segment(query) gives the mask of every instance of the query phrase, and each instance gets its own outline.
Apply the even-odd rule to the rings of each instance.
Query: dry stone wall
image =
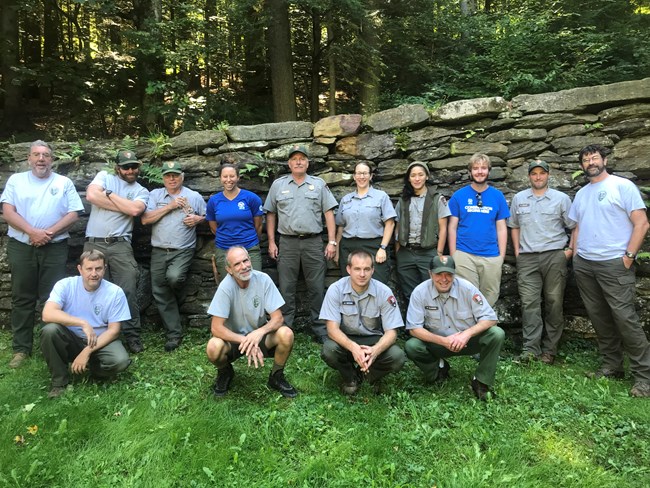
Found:
[[[492,184],[503,192],[509,201],[516,192],[528,187],[526,163],[533,158],[542,158],[552,166],[550,185],[572,196],[585,182],[579,172],[577,153],[585,144],[598,143],[613,149],[608,163],[612,171],[637,183],[647,200],[650,175],[650,78],[642,80],[535,95],[521,95],[509,101],[499,97],[456,101],[431,111],[420,105],[406,105],[374,114],[364,119],[358,114],[331,116],[316,122],[289,122],[230,127],[223,130],[185,132],[169,140],[171,144],[162,158],[179,160],[186,172],[185,184],[207,197],[221,190],[217,169],[225,160],[242,166],[241,187],[254,191],[264,198],[274,177],[287,173],[288,149],[297,142],[306,144],[311,153],[310,172],[323,178],[338,199],[351,190],[353,166],[359,161],[367,161],[376,171],[374,185],[396,199],[401,191],[406,166],[413,160],[425,161],[431,170],[433,182],[439,191],[449,196],[468,181],[466,166],[471,154],[481,152],[490,155],[494,166],[490,176]],[[212,270],[213,242],[208,227],[200,227],[197,253],[188,282],[188,297],[182,309],[187,326],[208,327],[209,321],[206,311],[216,287]],[[74,160],[62,158],[57,161],[57,171],[71,177],[83,198],[87,186],[97,172],[107,167],[121,141],[89,141],[81,144],[82,155]],[[158,314],[152,301],[149,280],[150,230],[137,222],[134,236],[134,250],[141,268],[139,296],[143,317],[147,323],[158,324]],[[509,248],[497,310],[504,326],[516,329],[521,324],[514,258]],[[5,142],[0,145],[0,189],[14,171],[25,171],[29,144],[12,144]],[[11,302],[9,270],[6,259],[6,224],[1,223],[0,231],[0,323],[7,328]],[[585,333],[592,331],[571,275],[566,293],[565,308],[569,329]],[[638,268],[638,306],[646,331],[650,328],[650,262],[642,261]],[[72,228],[70,274],[75,273],[74,262],[82,250],[86,215]],[[148,162],[152,146],[141,142],[135,149],[139,157]],[[74,143],[55,143],[57,154],[71,154]],[[275,264],[264,255],[265,270],[276,279]],[[339,278],[336,269],[330,264],[328,284]],[[650,251],[647,239],[642,249]]]

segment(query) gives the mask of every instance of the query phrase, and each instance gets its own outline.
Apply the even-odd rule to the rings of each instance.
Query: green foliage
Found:
[[[161,166],[155,164],[149,163],[143,163],[140,168],[140,176],[150,182],[162,185],[163,183],[162,170]]]
[[[246,163],[239,168],[240,175],[247,179],[250,179],[257,176],[261,178],[264,183],[270,178],[275,178],[280,172],[282,165],[275,161],[271,160],[267,160],[260,154],[258,153],[254,155],[258,161],[251,163]]]
[[[149,155],[150,159],[155,160],[160,159],[164,155],[165,155],[172,145],[169,141],[169,136],[161,132],[151,132],[146,140],[151,144],[151,147]]]
[[[410,130],[408,129],[395,129],[391,132],[395,137],[394,145],[399,149],[406,152],[411,141],[411,138],[409,134]]]

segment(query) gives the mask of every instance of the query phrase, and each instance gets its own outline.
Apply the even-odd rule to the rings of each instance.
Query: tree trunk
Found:
[[[329,99],[328,103],[329,107],[329,116],[336,115],[336,78],[337,74],[336,69],[336,61],[334,53],[333,46],[335,39],[333,20],[331,13],[328,17],[327,33],[328,55],[328,67],[329,89]]]
[[[321,23],[320,14],[316,9],[312,9],[312,58],[310,78],[311,78],[310,89],[310,116],[312,122],[317,122],[320,118],[320,68],[322,51],[321,40]]]
[[[296,102],[295,98],[290,33],[290,26],[287,0],[267,0],[267,10],[269,14],[268,44],[274,117],[275,122],[294,120],[297,118]]]
[[[379,79],[380,63],[378,49],[378,43],[376,21],[377,11],[369,11],[362,20],[361,29],[361,37],[369,51],[369,55],[364,65],[360,67],[361,93],[360,91],[361,112],[364,116],[377,112],[379,108]]]

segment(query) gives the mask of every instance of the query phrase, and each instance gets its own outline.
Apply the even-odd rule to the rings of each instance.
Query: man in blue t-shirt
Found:
[[[470,158],[468,168],[471,184],[456,191],[449,200],[450,217],[448,227],[448,242],[450,253],[454,257],[457,275],[469,281],[479,289],[491,306],[495,304],[499,297],[502,267],[505,255],[507,242],[507,229],[506,220],[510,215],[506,199],[500,191],[488,185],[488,179],[492,163],[487,155],[478,153]]]

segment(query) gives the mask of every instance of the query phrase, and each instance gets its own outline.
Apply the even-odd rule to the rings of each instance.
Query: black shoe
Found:
[[[292,398],[296,397],[298,393],[294,387],[287,381],[284,375],[283,369],[281,369],[269,375],[267,386],[272,389],[279,391],[283,397],[288,398]]]
[[[230,385],[235,374],[234,370],[231,364],[228,364],[228,366],[218,370],[218,373],[215,382],[213,386],[213,393],[215,397],[222,397],[226,395],[228,391]]]
[[[180,346],[182,342],[182,338],[175,338],[167,341],[164,347],[164,350],[168,352],[174,351],[176,349]]]
[[[471,387],[475,395],[479,400],[483,401],[487,401],[490,394],[493,399],[497,395],[489,389],[488,385],[482,383],[475,378],[471,382]]]
[[[450,366],[448,362],[444,360],[444,365],[438,369],[438,375],[435,381],[437,383],[441,383],[447,381],[450,377]]]
[[[127,346],[130,351],[135,354],[142,352],[144,348],[140,339],[141,338],[128,338],[127,341]]]
[[[355,395],[360,387],[362,383],[364,378],[363,373],[359,370],[355,368],[353,377],[345,381],[341,386],[341,391],[344,395],[349,396]]]

